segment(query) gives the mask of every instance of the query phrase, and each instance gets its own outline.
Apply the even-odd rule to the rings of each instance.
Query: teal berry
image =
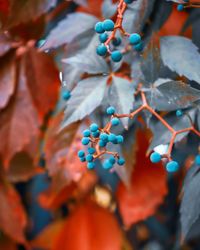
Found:
[[[92,135],[94,138],[98,138],[100,134],[99,130],[97,130],[97,131],[92,133]]]
[[[105,169],[109,169],[113,167],[113,165],[109,160],[105,160],[103,164],[103,168]]]
[[[83,137],[82,140],[82,144],[84,145],[88,145],[90,141],[91,140],[87,137]]]
[[[85,152],[83,150],[79,150],[78,153],[78,157],[81,158],[85,156]]]
[[[141,41],[141,36],[139,34],[135,33],[134,33],[130,35],[129,40],[130,44],[135,45],[140,43]]]
[[[109,115],[113,115],[115,112],[115,108],[111,106],[107,108],[106,113]]]
[[[133,3],[134,0],[125,0],[123,1],[127,4],[129,4]]]
[[[96,53],[100,56],[105,56],[107,53],[107,47],[104,45],[102,44],[98,46],[96,50]]]
[[[108,139],[109,142],[113,142],[113,144],[116,140],[116,135],[114,134],[109,134]]]
[[[114,29],[114,25],[115,25],[113,21],[111,19],[107,19],[103,22],[103,26],[102,24],[104,30],[107,31],[113,31]]]
[[[150,160],[152,163],[156,163],[160,162],[162,157],[161,156],[159,153],[155,152],[153,152],[150,156]]]
[[[94,162],[90,162],[87,164],[87,168],[90,169],[94,169],[95,165],[95,163]]]
[[[108,38],[108,34],[104,33],[102,34],[100,34],[99,37],[99,41],[102,43],[106,42]]]
[[[112,41],[113,46],[119,46],[121,43],[121,38],[117,37],[118,38],[114,38]]]
[[[198,165],[200,165],[200,155],[197,155],[195,159],[195,163]]]
[[[116,50],[117,51],[113,51],[111,54],[111,57],[112,61],[117,62],[121,61],[122,57],[122,53],[121,52]]]
[[[103,27],[103,23],[101,22],[97,22],[99,23],[96,23],[95,27],[95,31],[100,34],[105,32],[104,28]]]
[[[171,173],[174,172],[178,171],[179,167],[179,166],[178,162],[174,161],[169,161],[171,162],[168,162],[166,166],[166,170]]]
[[[98,131],[99,127],[96,123],[94,123],[90,125],[90,130],[91,132],[95,132]]]
[[[89,154],[86,156],[86,161],[88,162],[92,162],[93,160],[93,155]]]
[[[90,135],[90,130],[86,129],[88,130],[84,130],[83,133],[84,138],[85,137],[89,137]]]
[[[70,91],[66,90],[62,92],[62,99],[66,101],[70,99],[71,95]]]
[[[116,160],[114,156],[111,156],[109,159],[109,161],[113,166],[116,162]]]
[[[85,157],[81,157],[80,160],[81,162],[85,162],[86,160],[86,158]]]
[[[133,47],[136,51],[141,52],[143,49],[143,43],[141,43],[143,42],[139,43],[133,46]]]
[[[115,117],[115,118],[112,119],[111,122],[112,125],[115,126],[119,125],[120,120],[119,119]]]
[[[95,148],[90,147],[89,149],[88,147],[88,153],[90,154],[94,154],[96,152]]]
[[[125,160],[123,158],[119,158],[117,162],[119,164],[117,165],[123,166],[125,164]]]
[[[176,112],[176,116],[179,117],[181,117],[183,115],[183,111],[181,110],[177,110]]]
[[[118,135],[117,137],[116,135],[117,142],[118,144],[122,144],[124,141],[124,139],[122,135]]]
[[[105,147],[107,143],[106,141],[100,140],[99,143],[100,148],[101,147]]]
[[[102,133],[100,136],[100,140],[105,141],[107,142],[108,140],[108,135],[106,133]]]
[[[178,4],[177,6],[177,10],[181,12],[182,11],[184,10],[184,5],[182,4]]]

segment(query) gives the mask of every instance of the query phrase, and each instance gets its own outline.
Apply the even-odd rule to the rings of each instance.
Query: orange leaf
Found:
[[[120,212],[122,216],[124,224],[129,227],[133,224],[145,219],[155,213],[156,209],[162,202],[164,197],[167,193],[167,174],[161,163],[156,165],[150,162],[149,158],[145,157],[148,145],[148,140],[144,133],[139,132],[138,137],[138,152],[136,152],[136,160],[134,170],[132,176],[130,188],[128,189],[121,183],[118,188],[117,193],[117,198],[119,205]]]
[[[101,18],[102,17],[101,10],[101,6],[103,1],[101,0],[89,0],[87,1],[88,3],[86,7],[80,6],[77,10],[77,11],[89,13],[89,14],[94,15],[97,17]]]
[[[122,236],[121,232],[114,215],[107,210],[99,206],[91,201],[87,201],[86,203],[81,205],[74,210],[71,215],[67,218],[64,226],[53,245],[52,250],[75,250],[79,249],[84,250],[120,250],[122,246]]]

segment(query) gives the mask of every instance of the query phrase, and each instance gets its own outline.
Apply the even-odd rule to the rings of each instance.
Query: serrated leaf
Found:
[[[111,87],[109,95],[109,101],[110,105],[115,107],[118,114],[128,114],[133,107],[134,98],[134,94],[135,90],[133,84],[128,80],[127,79],[115,76],[113,76],[112,86]],[[129,118],[123,118],[121,120],[125,128],[129,127],[128,126],[128,124]]]
[[[65,115],[65,119],[62,125],[62,129],[63,128],[76,121],[81,120],[88,115],[98,107],[101,103],[103,99],[104,95],[106,89],[107,77],[90,77],[79,82],[75,89],[71,92],[71,97],[68,103],[67,110],[66,108]]]
[[[104,0],[103,4],[102,5],[102,13],[104,18],[106,19],[110,18],[116,13],[117,9],[117,4],[115,4],[111,1],[113,0]]]
[[[94,33],[94,27],[95,23],[99,20],[97,18],[91,15],[83,13],[72,13],[74,14],[69,14],[65,19],[58,23],[58,25],[51,31],[46,40],[46,42],[42,48],[44,50],[54,48],[56,48],[64,44],[66,44],[72,42],[75,38],[84,33],[90,30],[91,30],[91,33]]]
[[[198,48],[194,45],[190,39],[184,37],[176,36],[167,36],[161,38],[161,56],[164,63],[167,66],[173,71],[177,72],[180,76],[186,76],[189,80],[193,80],[199,83],[200,83],[200,70],[199,72],[200,64],[200,55],[198,51]]]

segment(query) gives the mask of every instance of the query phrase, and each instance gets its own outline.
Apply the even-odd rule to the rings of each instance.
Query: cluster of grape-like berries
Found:
[[[92,123],[89,128],[84,131],[83,132],[82,144],[85,146],[90,145],[87,150],[88,150],[88,154],[86,155],[84,151],[80,150],[78,153],[78,157],[80,158],[81,162],[87,162],[87,165],[88,169],[93,169],[95,166],[95,160],[100,156],[104,154],[111,154],[110,158],[106,159],[103,164],[104,169],[111,169],[114,165],[116,163],[121,166],[125,164],[125,160],[116,153],[109,152],[105,150],[105,146],[106,147],[108,143],[117,144],[122,144],[124,140],[123,136],[121,135],[116,135],[116,134],[105,131],[103,129],[99,129],[99,127],[96,123]],[[111,126],[115,126],[119,125],[120,121],[117,117],[113,117],[111,120]],[[115,112],[115,111],[114,107],[109,107],[107,110],[107,114],[112,116]],[[101,149],[104,149],[103,154],[101,150]],[[99,151],[99,152],[96,151],[97,147]]]
[[[183,11],[184,9],[184,3],[188,3],[190,1],[188,0],[183,0],[183,3],[182,4],[178,4],[177,7],[178,12],[179,11]]]
[[[113,31],[115,27],[115,26],[114,22],[110,19],[107,19],[102,22],[100,22],[96,23],[95,27],[95,31],[99,34],[99,40],[101,44],[97,46],[96,53],[100,56],[105,56],[109,53],[110,53],[111,59],[112,61],[117,62],[121,61],[123,54],[120,50],[115,49],[112,51],[110,51],[109,46],[110,45],[106,45],[106,41],[109,39],[109,35],[105,32]],[[129,35],[129,42],[133,47],[136,51],[142,51],[143,47],[143,46],[140,34],[134,33]],[[112,44],[114,47],[114,48],[120,45],[122,41],[120,37],[114,37],[112,40]]]

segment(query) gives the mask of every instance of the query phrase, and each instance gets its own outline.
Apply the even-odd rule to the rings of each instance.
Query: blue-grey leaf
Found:
[[[106,19],[110,18],[116,13],[117,9],[117,4],[115,4],[111,1],[113,0],[104,0],[103,4],[102,5],[102,13],[104,18]]]

